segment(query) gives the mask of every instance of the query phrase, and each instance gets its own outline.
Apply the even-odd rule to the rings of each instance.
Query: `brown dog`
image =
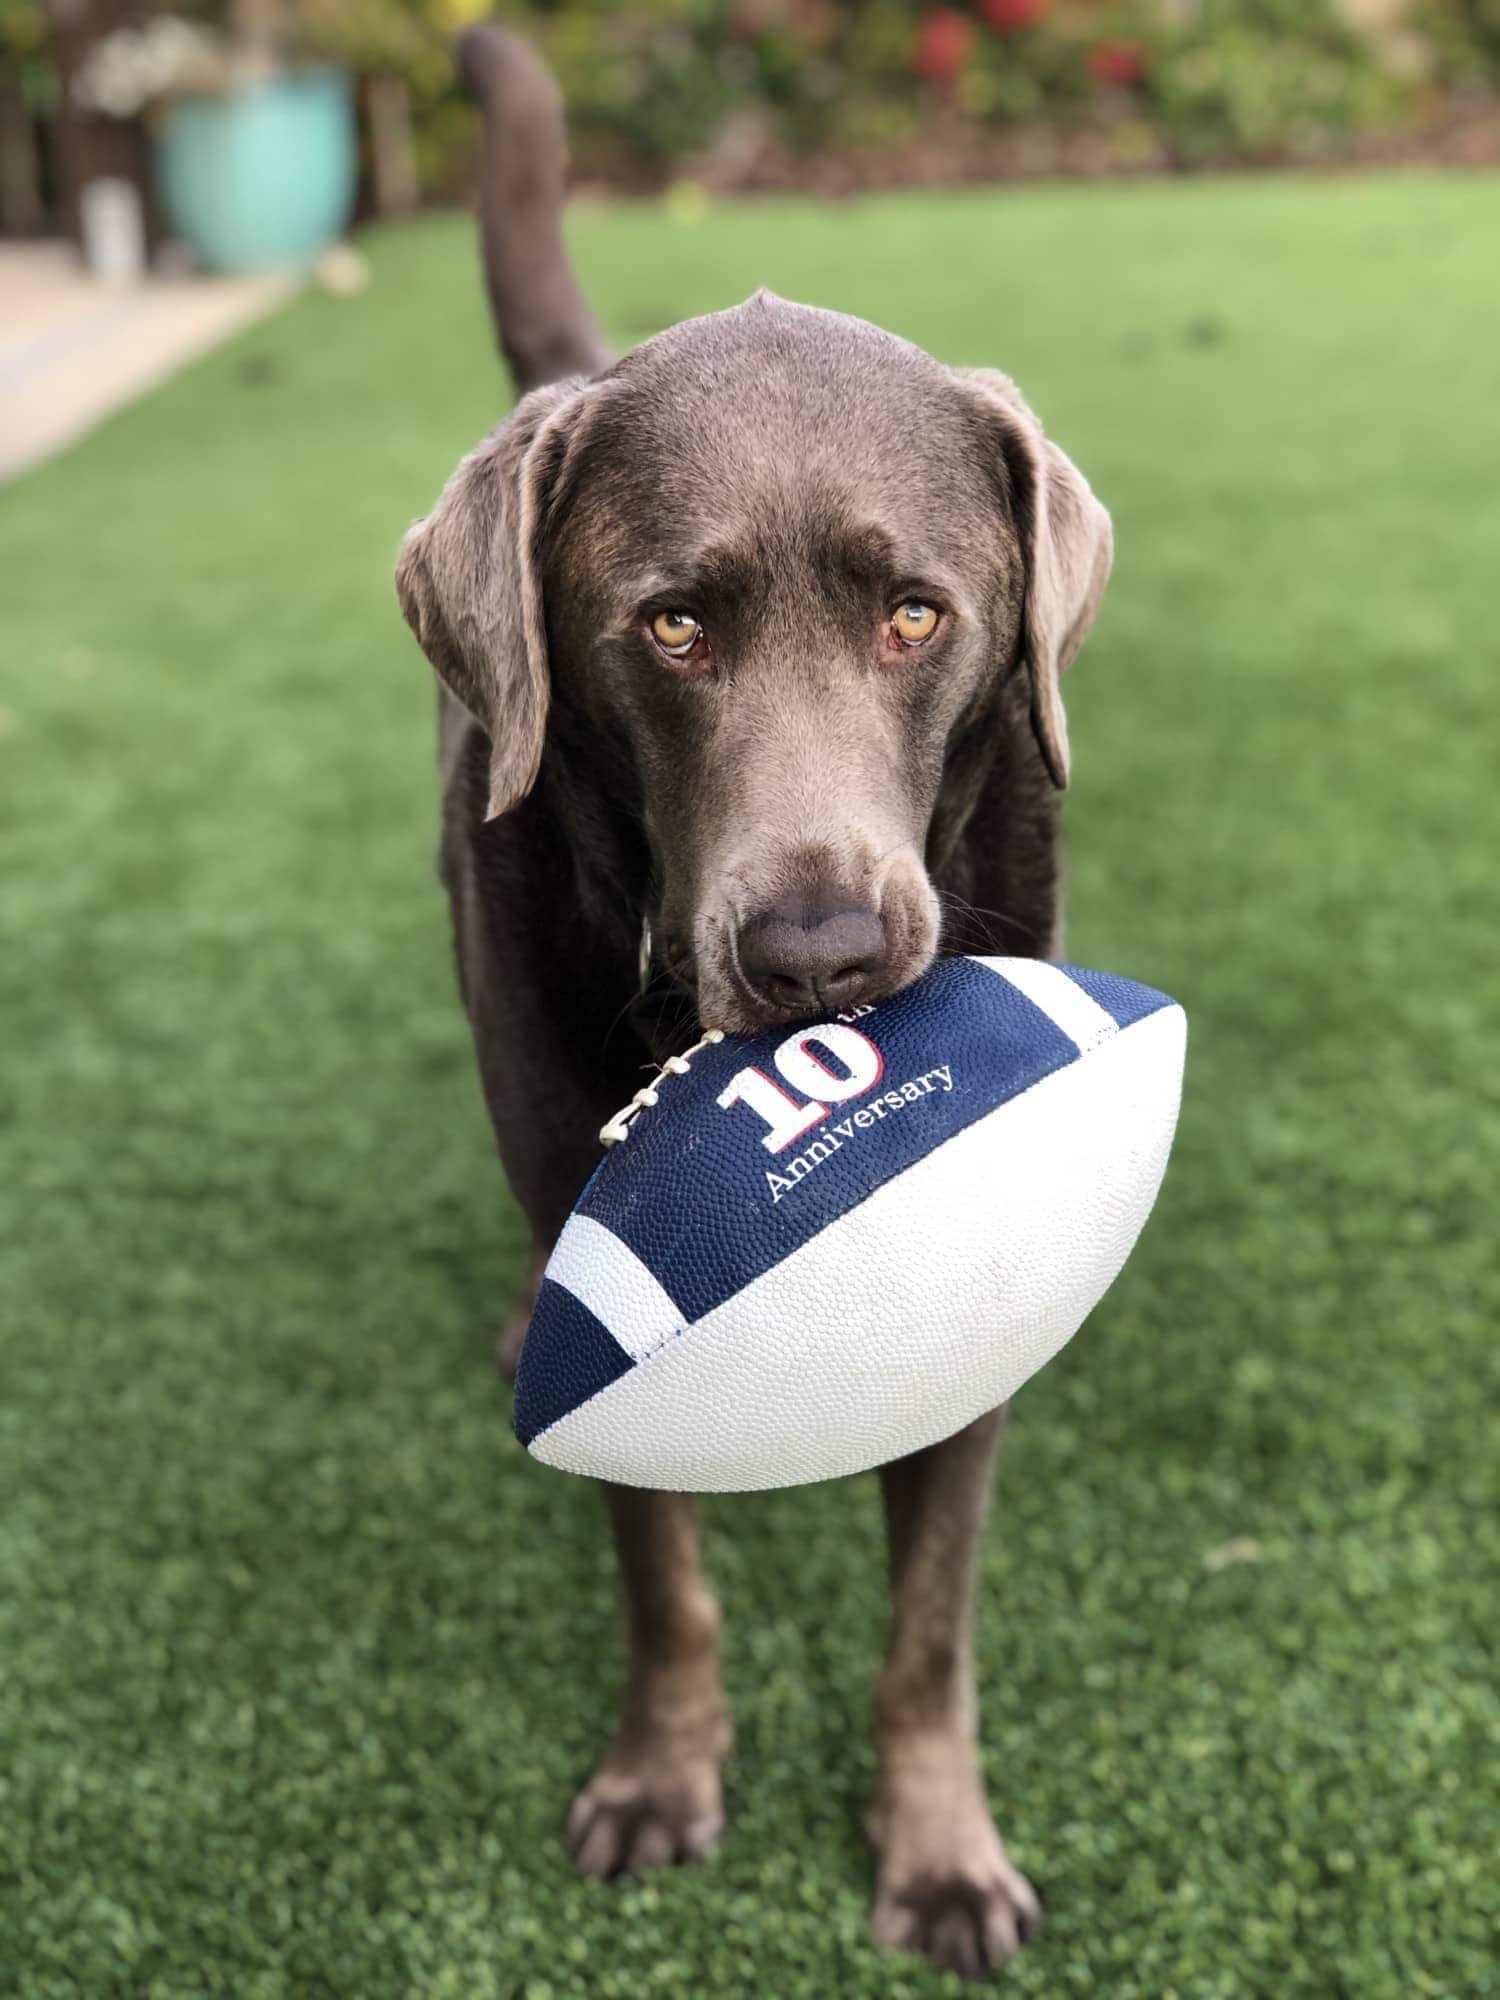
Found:
[[[499,335],[523,400],[469,456],[403,546],[396,578],[403,612],[442,680],[443,876],[453,904],[459,975],[502,1162],[544,1256],[596,1159],[599,1125],[639,1087],[641,1065],[707,1023],[742,1030],[828,1012],[902,987],[943,947],[1047,956],[1059,930],[1054,791],[1067,779],[1067,737],[1057,682],[1090,627],[1111,563],[1109,518],[1004,375],[952,370],[871,325],[759,294],[742,306],[676,327],[613,362],[574,284],[560,243],[563,119],[552,82],[525,48],[488,27],[466,37],[461,59],[486,112],[485,249]],[[999,1414],[882,1473],[893,1596],[891,1638],[876,1697],[880,1781],[868,1823],[879,1861],[873,1933],[971,1976],[1010,1955],[1039,1915],[1034,1891],[1007,1860],[977,1773],[972,1584]],[[722,1830],[720,1767],[731,1737],[718,1681],[719,1614],[699,1566],[692,1502],[682,1496],[606,1489],[625,1585],[631,1672],[620,1730],[568,1822],[577,1866],[605,1877],[704,1853]],[[644,941],[667,1007],[635,1009]]]

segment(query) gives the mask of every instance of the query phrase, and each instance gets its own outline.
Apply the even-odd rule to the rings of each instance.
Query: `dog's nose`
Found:
[[[757,996],[780,1010],[837,1011],[862,999],[873,987],[886,961],[886,932],[880,913],[871,907],[792,897],[770,906],[742,925],[738,937],[739,962],[745,979]]]

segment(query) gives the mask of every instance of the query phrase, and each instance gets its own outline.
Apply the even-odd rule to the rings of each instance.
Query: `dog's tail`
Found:
[[[541,60],[523,41],[490,24],[468,29],[456,47],[461,80],[483,110],[483,173],[480,213],[486,277],[498,341],[520,393],[569,374],[598,372],[613,358],[575,280],[561,237],[561,215],[564,196],[565,122],[560,92]]]

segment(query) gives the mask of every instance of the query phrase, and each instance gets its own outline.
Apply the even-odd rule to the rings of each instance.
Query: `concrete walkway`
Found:
[[[114,287],[88,277],[73,251],[66,245],[0,243],[0,484],[75,440],[108,415],[292,294],[298,280],[284,275],[228,278],[155,278],[131,288]]]

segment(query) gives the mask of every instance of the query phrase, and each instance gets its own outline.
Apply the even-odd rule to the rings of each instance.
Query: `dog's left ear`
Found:
[[[1032,725],[1054,785],[1065,788],[1069,772],[1068,731],[1060,689],[1060,676],[1080,650],[1098,609],[1111,568],[1113,547],[1111,519],[1071,460],[1045,437],[1038,419],[1010,378],[997,371],[958,368],[952,372],[998,427],[1011,504],[1026,564],[1022,648],[1030,683]]]

